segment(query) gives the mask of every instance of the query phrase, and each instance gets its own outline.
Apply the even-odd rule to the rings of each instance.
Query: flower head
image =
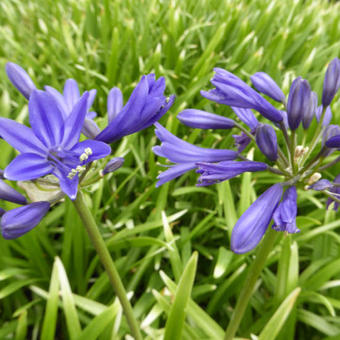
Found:
[[[98,141],[86,140],[79,143],[79,138],[87,110],[88,92],[84,94],[67,117],[63,116],[60,107],[51,94],[38,90],[34,90],[29,99],[29,116],[32,129],[6,118],[0,118],[0,136],[21,153],[5,168],[4,177],[11,180],[32,180],[50,174],[55,175],[58,179],[62,191],[72,199],[76,197],[78,182],[78,175],[85,169],[83,165],[106,156],[112,151],[106,144]]]

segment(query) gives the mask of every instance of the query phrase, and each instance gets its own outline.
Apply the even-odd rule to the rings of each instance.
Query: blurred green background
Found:
[[[120,86],[126,100],[142,75],[152,72],[167,79],[167,94],[176,93],[176,103],[160,122],[180,137],[206,147],[230,148],[232,144],[231,132],[204,132],[183,127],[175,118],[182,108],[195,107],[230,116],[229,108],[215,105],[202,98],[198,91],[209,88],[214,66],[223,67],[248,81],[250,75],[258,71],[268,72],[286,92],[292,80],[299,75],[309,80],[312,88],[320,94],[324,73],[330,60],[340,54],[340,4],[332,1],[256,0],[111,1],[67,0],[1,0],[0,5],[0,108],[1,116],[27,121],[27,103],[10,83],[4,71],[5,63],[11,60],[26,69],[39,88],[49,84],[61,91],[66,78],[76,78],[82,91],[95,88],[99,91],[93,107],[99,116],[99,124],[106,124],[106,95],[111,87]],[[156,190],[155,179],[161,168],[150,148],[157,143],[152,127],[141,133],[127,137],[112,146],[114,155],[126,157],[125,166],[88,190],[88,202],[117,263],[127,289],[134,292],[132,301],[146,339],[161,339],[175,288],[168,279],[178,282],[184,267],[194,250],[199,252],[197,273],[184,329],[184,339],[223,339],[223,331],[229,320],[251,256],[233,255],[229,249],[229,237],[231,229],[238,217],[272,181],[271,174],[245,174],[237,179],[206,188],[195,188],[196,174],[192,172]],[[130,333],[120,307],[70,202],[66,202],[55,207],[35,230],[15,241],[0,240],[0,339],[118,339]],[[325,212],[325,198],[308,192],[299,192],[299,234],[282,238],[271,255],[238,333],[249,338],[251,333],[259,334],[280,304],[295,287],[303,287],[297,303],[289,308],[289,318],[278,329],[278,339],[336,339],[340,332],[340,298],[339,221],[333,211]],[[14,151],[2,141],[0,165],[3,169],[14,156]],[[334,123],[339,121],[339,95],[332,105]],[[340,167],[333,167],[329,172],[330,179],[339,173]],[[11,204],[1,203],[2,207],[11,208]]]

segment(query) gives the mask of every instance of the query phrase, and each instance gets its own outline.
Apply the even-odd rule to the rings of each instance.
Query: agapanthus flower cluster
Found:
[[[111,89],[108,95],[107,103],[108,125],[101,132],[94,120],[96,113],[91,110],[96,94],[96,90],[86,91],[81,95],[76,80],[67,79],[62,93],[49,86],[45,86],[44,90],[38,89],[25,70],[13,63],[7,63],[6,70],[8,77],[12,83],[28,101],[29,119],[30,127],[7,118],[0,118],[0,137],[20,153],[1,173],[0,188],[0,199],[23,205],[6,212],[0,208],[2,237],[9,238],[19,237],[37,225],[52,205],[56,203],[66,195],[72,200],[76,199],[78,188],[89,183],[93,183],[93,178],[115,171],[124,163],[123,157],[107,158],[111,153],[110,143],[116,142],[123,137],[147,128],[163,116],[171,106],[175,96],[168,98],[164,95],[166,81],[163,77],[156,79],[154,73],[142,77],[124,106],[122,92],[117,88]],[[39,188],[53,192],[50,196],[45,194],[46,199],[28,203],[25,197],[3,181],[5,180],[16,181],[33,183]],[[96,161],[104,159],[98,166]]]
[[[296,224],[298,190],[312,190],[319,191],[328,196],[327,206],[333,203],[334,209],[338,209],[340,198],[340,175],[333,181],[324,177],[322,171],[340,161],[334,154],[340,147],[340,126],[332,124],[332,114],[330,105],[340,87],[340,60],[336,58],[329,64],[324,78],[322,95],[320,104],[316,93],[312,91],[308,81],[300,77],[293,80],[287,97],[271,77],[263,72],[256,73],[250,78],[253,88],[233,74],[221,68],[216,68],[211,84],[215,87],[208,91],[201,91],[201,95],[211,101],[231,107],[236,117],[228,118],[212,113],[194,109],[187,109],[179,113],[177,117],[182,123],[192,128],[209,129],[240,130],[233,135],[235,143],[235,149],[208,149],[193,145],[176,137],[159,124],[155,123],[157,136],[162,144],[153,148],[157,155],[167,158],[173,164],[158,176],[158,186],[163,184],[193,169],[199,174],[198,185],[205,186],[228,180],[246,172],[269,171],[274,184],[259,196],[244,213],[237,222],[232,231],[231,248],[235,253],[244,253],[254,249],[261,240],[273,220],[272,229],[288,233],[300,232]],[[261,157],[261,161],[247,160],[246,153],[253,147],[258,148],[265,157]],[[266,100],[263,94],[271,99]]]

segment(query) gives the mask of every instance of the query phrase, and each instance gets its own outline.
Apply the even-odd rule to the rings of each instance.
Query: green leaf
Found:
[[[301,291],[301,287],[297,287],[292,293],[287,296],[287,297],[276,311],[260,334],[258,340],[274,340],[284,324],[290,312],[294,306],[296,300]]]
[[[181,338],[185,320],[187,304],[190,298],[192,288],[194,281],[196,271],[198,256],[197,252],[194,252],[187,264],[180,279],[174,298],[174,301],[171,307],[168,318],[165,328],[164,340],[171,340],[176,339],[180,340]]]

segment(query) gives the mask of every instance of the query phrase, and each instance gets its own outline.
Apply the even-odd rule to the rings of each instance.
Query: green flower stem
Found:
[[[224,340],[232,340],[234,337],[238,329],[244,315],[247,306],[251,297],[257,280],[265,264],[267,258],[272,249],[276,239],[279,234],[270,227],[265,236],[258,249],[256,253],[256,257],[254,261],[249,269],[247,276],[244,282],[244,285],[238,298],[236,306],[231,319],[229,323],[225,333]]]
[[[78,191],[77,198],[73,202],[76,209],[83,223],[101,261],[107,273],[112,286],[114,289],[119,299],[126,317],[134,339],[138,340],[142,340],[142,338],[138,324],[134,316],[133,311],[120,277],[112,258],[100,233],[91,212],[85,203],[83,195],[81,191]]]

